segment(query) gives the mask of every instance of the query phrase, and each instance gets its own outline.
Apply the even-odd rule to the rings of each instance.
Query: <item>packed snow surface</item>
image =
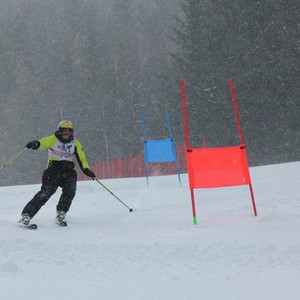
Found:
[[[149,177],[149,188],[145,178],[114,179],[101,181],[128,206],[135,209],[131,212],[111,194],[95,181],[78,182],[77,195],[67,216],[68,227],[60,227],[54,223],[55,207],[60,195],[60,189],[31,221],[39,226],[37,230],[29,230],[18,225],[17,221],[23,207],[39,189],[40,185],[0,187],[0,283],[1,299],[10,300],[51,300],[55,299],[90,300],[152,300],[156,299],[169,300],[219,299],[238,300],[268,299],[273,300],[300,300],[300,162],[290,163],[250,168],[258,215],[254,216],[248,186],[195,190],[198,225],[193,225],[190,195],[187,174],[182,174],[182,186],[179,185],[177,176],[167,176]],[[4,169],[1,176],[5,176]]]

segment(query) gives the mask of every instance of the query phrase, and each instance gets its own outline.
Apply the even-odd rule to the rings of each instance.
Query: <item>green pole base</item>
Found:
[[[193,216],[193,224],[196,225],[197,223],[197,217],[195,216]]]

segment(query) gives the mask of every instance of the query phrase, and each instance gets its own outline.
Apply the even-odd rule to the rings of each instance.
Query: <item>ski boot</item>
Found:
[[[18,222],[26,226],[28,225],[31,219],[29,215],[30,214],[24,213],[26,214],[22,214],[21,217],[21,218]]]
[[[66,213],[63,211],[57,211],[56,215],[56,219],[55,219],[57,223],[59,223],[63,222],[66,216]]]

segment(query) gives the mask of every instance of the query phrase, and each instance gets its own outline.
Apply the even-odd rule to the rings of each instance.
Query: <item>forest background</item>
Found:
[[[101,161],[134,155],[143,150],[142,121],[141,114],[145,112],[149,139],[167,138],[169,134],[164,110],[169,110],[175,144],[184,144],[184,134],[179,81],[183,78],[186,83],[187,101],[191,143],[198,146],[205,138],[207,146],[214,147],[240,144],[227,80],[233,79],[250,165],[262,165],[300,160],[300,99],[299,73],[300,69],[300,4],[298,0],[251,1],[243,0],[97,0],[68,0],[52,1],[30,0],[0,0],[0,83],[1,165],[24,148],[27,142],[54,133],[60,120],[69,118],[75,125],[75,134],[84,146],[90,165]],[[15,164],[1,171],[0,185],[32,184],[39,181],[42,171],[46,166],[46,154],[42,151],[33,152],[27,151]]]

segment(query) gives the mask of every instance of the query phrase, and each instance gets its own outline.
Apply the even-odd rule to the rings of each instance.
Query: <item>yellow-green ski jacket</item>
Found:
[[[71,141],[67,143],[64,143],[57,138],[55,134],[42,138],[38,140],[40,143],[39,150],[48,149],[48,166],[50,166],[53,161],[67,161],[75,163],[75,157],[78,162],[81,169],[90,168],[86,158],[85,154],[79,141],[75,138]]]

